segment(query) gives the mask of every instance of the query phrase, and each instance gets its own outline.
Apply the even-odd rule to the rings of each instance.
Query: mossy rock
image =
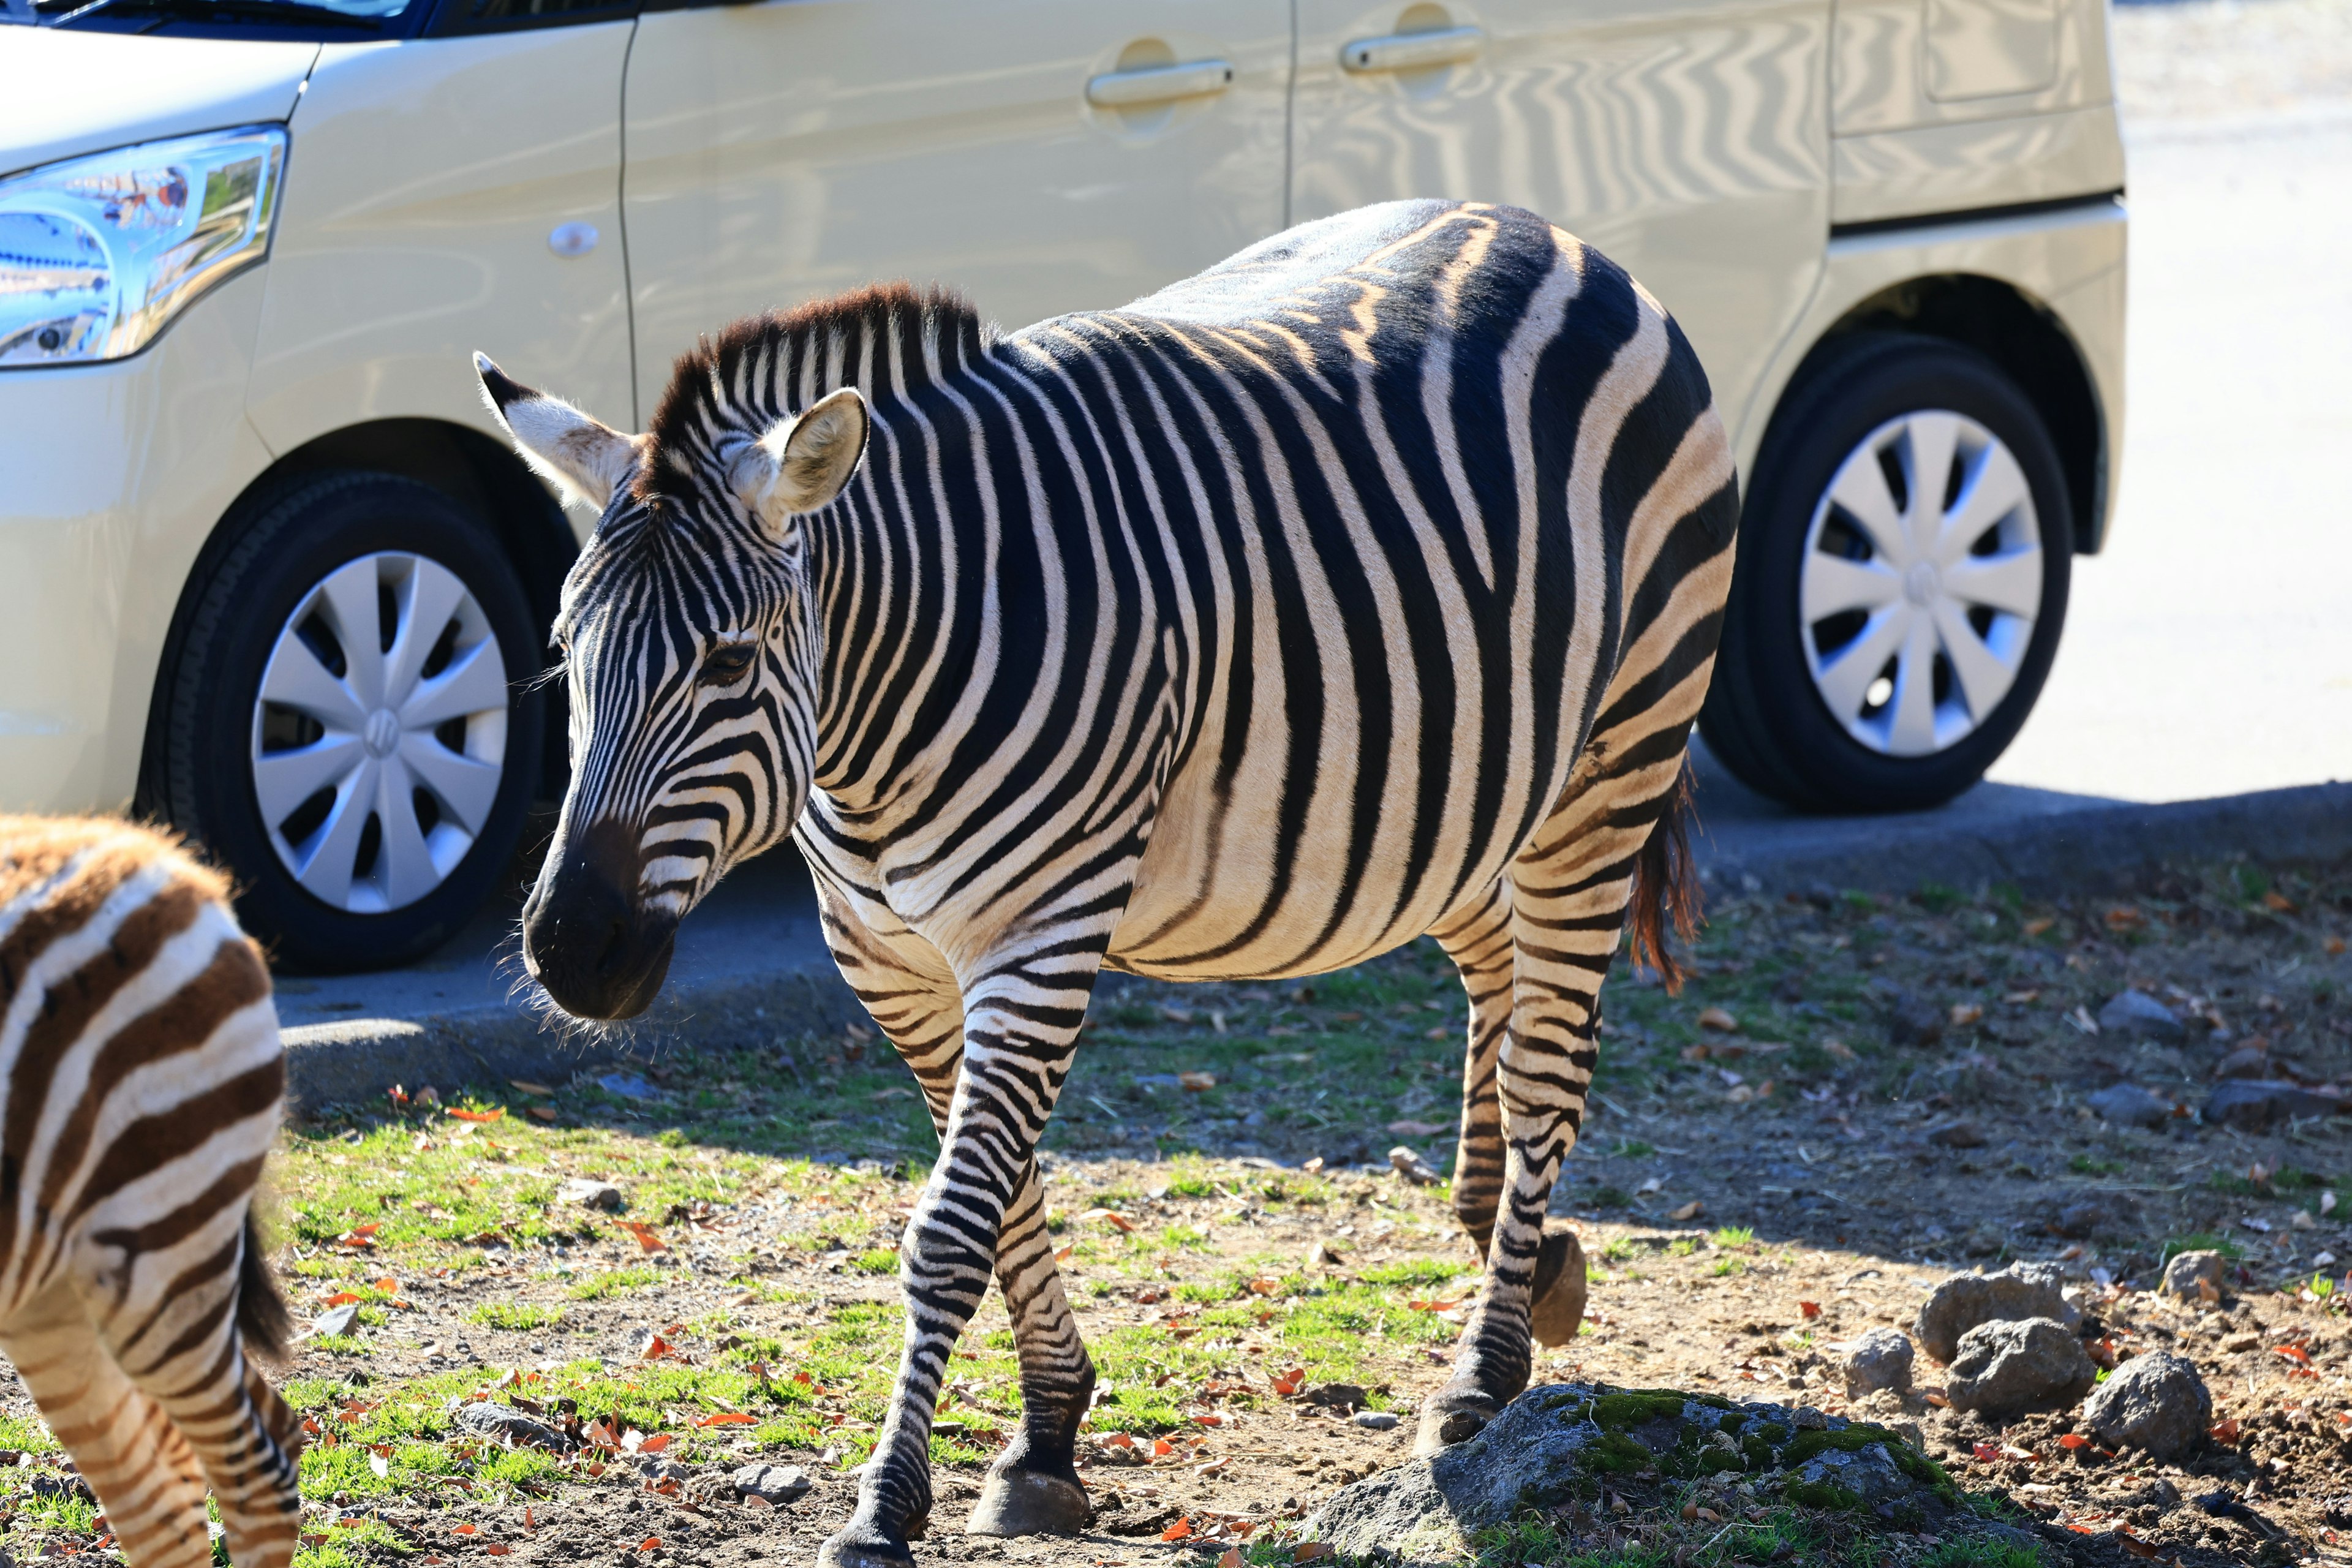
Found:
[[[1528,1390],[1470,1440],[1343,1489],[1306,1525],[1306,1534],[1333,1545],[1344,1559],[1433,1567],[1459,1562],[1477,1531],[1611,1493],[1655,1494],[1662,1507],[1680,1486],[1738,1484],[1759,1497],[1844,1514],[1874,1525],[1967,1517],[1960,1498],[1939,1466],[1886,1428],[1769,1404],[1739,1404],[1715,1394],[1560,1384]]]

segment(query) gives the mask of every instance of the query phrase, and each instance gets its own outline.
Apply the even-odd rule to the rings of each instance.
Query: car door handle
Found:
[[[1095,76],[1086,85],[1087,102],[1100,108],[1130,108],[1214,94],[1225,90],[1234,79],[1234,68],[1227,59],[1213,58],[1174,64],[1114,71]]]
[[[1472,25],[1433,31],[1397,34],[1353,40],[1344,45],[1340,57],[1343,68],[1355,74],[1425,68],[1465,62],[1475,57],[1483,47],[1484,30]]]

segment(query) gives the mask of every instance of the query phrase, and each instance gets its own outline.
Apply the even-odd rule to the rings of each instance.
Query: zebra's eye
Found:
[[[745,642],[718,645],[705,657],[699,677],[706,684],[730,685],[741,679],[750,670],[756,657],[756,645]]]

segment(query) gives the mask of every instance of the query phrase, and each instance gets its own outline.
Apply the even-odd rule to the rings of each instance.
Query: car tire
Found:
[[[1699,727],[1712,752],[1745,784],[1801,811],[1873,813],[1924,809],[1944,803],[1976,783],[2017,734],[2044,684],[2063,626],[2074,524],[2055,447],[2041,417],[2016,385],[1988,359],[1957,343],[1900,333],[1863,333],[1834,345],[1809,370],[1775,415],[1747,494],[1723,638]],[[1941,465],[1942,490],[1915,482],[1916,467]]]
[[[201,585],[186,622],[161,740],[163,814],[231,869],[240,920],[285,965],[322,973],[387,968],[419,959],[457,932],[509,866],[536,787],[545,705],[530,683],[539,643],[518,575],[488,529],[446,494],[408,479],[378,473],[338,472],[307,478],[268,497],[249,514]]]

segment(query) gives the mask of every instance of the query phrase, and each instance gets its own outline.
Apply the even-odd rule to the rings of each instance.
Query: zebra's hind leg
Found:
[[[1032,1160],[1022,1174],[1002,1224],[992,1266],[1012,1321],[1021,1366],[1024,1411],[1020,1429],[992,1466],[966,1527],[969,1533],[1001,1536],[1076,1532],[1092,1512],[1074,1464],[1077,1426],[1090,1403],[1096,1375],[1068,1308],[1046,1230],[1041,1178]],[[828,943],[846,980],[918,1079],[943,1145],[963,1060],[963,1004],[946,962],[912,932],[897,931],[883,938],[859,920],[845,900],[827,888],[820,899]],[[904,1527],[908,1537],[920,1535],[931,1503],[926,1475],[919,1511]],[[835,1562],[860,1561],[836,1552]]]
[[[1669,709],[1629,713],[1623,723],[1643,743],[1616,746],[1623,732],[1605,731],[1554,813],[1509,872],[1514,975],[1511,1021],[1496,1059],[1506,1156],[1483,1294],[1461,1338],[1452,1377],[1424,1403],[1415,1449],[1423,1455],[1474,1436],[1527,1385],[1549,1202],[1561,1165],[1579,1134],[1597,1054],[1600,988],[1622,931],[1639,867],[1654,832],[1676,830],[1661,820],[1682,803],[1678,789],[1689,716]]]
[[[129,1379],[103,1345],[79,1295],[63,1284],[51,1288],[14,1314],[0,1335],[0,1348],[15,1365],[48,1426],[96,1493],[108,1525],[128,1560],[141,1568],[207,1568],[212,1560],[202,1471],[188,1443],[161,1406]]]
[[[1499,1051],[1510,1020],[1514,952],[1509,916],[1509,883],[1501,881],[1432,931],[1431,935],[1456,964],[1470,1003],[1460,1128],[1452,1184],[1452,1205],[1483,1262],[1491,1248],[1495,1218],[1504,1177],[1505,1154],[1498,1079]],[[1564,1220],[1548,1219],[1539,1247],[1532,1290],[1531,1324],[1536,1340],[1549,1346],[1568,1343],[1578,1332],[1585,1303],[1584,1261],[1575,1234]]]
[[[247,1357],[238,1309],[237,1254],[232,1248],[208,1261],[207,1268],[226,1260],[226,1269],[174,1293],[156,1309],[100,1317],[99,1334],[131,1382],[170,1417],[210,1484],[236,1568],[287,1568],[298,1545],[299,1517],[297,1464],[301,1447],[298,1419]],[[241,1213],[223,1216],[238,1226],[245,1220]]]

